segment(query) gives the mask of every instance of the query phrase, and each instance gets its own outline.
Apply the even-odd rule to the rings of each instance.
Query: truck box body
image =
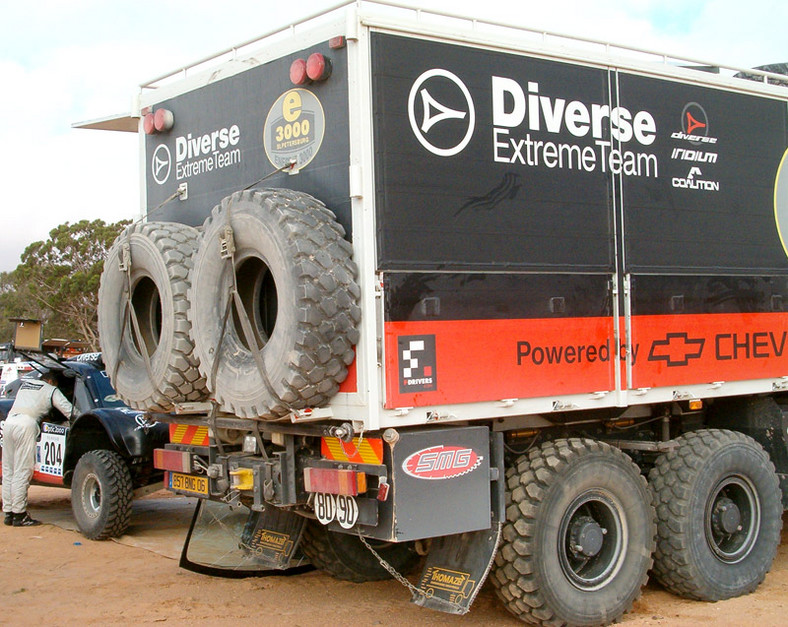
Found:
[[[770,391],[788,374],[785,305],[788,258],[781,228],[788,229],[785,187],[780,169],[788,141],[788,111],[783,87],[668,66],[567,53],[480,34],[477,39],[432,26],[432,37],[398,23],[351,11],[348,17],[207,73],[142,93],[142,110],[171,109],[176,124],[169,133],[144,135],[146,204],[150,218],[199,225],[222,198],[267,176],[261,185],[307,191],[332,209],[353,243],[362,292],[362,331],[355,367],[330,406],[334,418],[362,420],[367,429],[447,421],[648,403],[665,400]],[[297,87],[290,82],[290,63],[318,51],[330,59],[334,71],[328,79]],[[185,182],[189,197],[156,208]],[[332,37],[347,37],[348,46],[329,48]],[[279,171],[295,158],[297,174]]]

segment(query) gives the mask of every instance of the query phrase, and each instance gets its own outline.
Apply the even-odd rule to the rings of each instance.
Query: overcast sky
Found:
[[[14,270],[26,245],[46,238],[50,229],[65,222],[101,218],[108,222],[139,216],[139,147],[137,134],[71,129],[72,123],[128,112],[139,84],[158,75],[337,3],[332,0],[271,1],[159,0],[155,2],[116,2],[112,0],[0,0],[0,221],[0,271]],[[557,0],[534,2],[527,0],[420,0],[421,6],[647,48],[744,67],[788,61],[788,2],[760,0]]]

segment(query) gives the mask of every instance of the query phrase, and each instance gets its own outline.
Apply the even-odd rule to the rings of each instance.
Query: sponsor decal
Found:
[[[788,150],[786,150],[781,160],[777,173],[775,182],[774,201],[775,220],[778,232],[784,251],[788,254]]]
[[[671,154],[671,159],[675,161],[687,161],[697,164],[716,164],[718,159],[718,153],[709,151],[704,148],[717,144],[718,139],[710,135],[710,125],[708,116],[704,108],[698,102],[689,102],[683,107],[680,119],[681,131],[672,132],[671,139],[689,142],[698,148],[675,147]],[[696,165],[692,165],[686,175],[672,177],[671,182],[673,188],[704,192],[719,192],[721,183],[704,176],[702,169]]]
[[[455,478],[469,473],[479,467],[484,457],[475,453],[472,448],[456,446],[437,445],[416,452],[407,457],[402,464],[402,469],[410,476],[418,479],[433,480],[442,480]]]
[[[459,602],[460,600],[469,598],[471,593],[476,585],[476,581],[470,578],[470,573],[447,569],[435,566],[431,566],[425,572],[419,585],[420,589],[429,593],[438,590],[449,593],[451,602]]]
[[[521,399],[568,395],[615,389],[615,368],[620,366],[625,383],[627,358],[632,365],[632,388],[655,387],[724,380],[729,381],[768,378],[788,369],[788,314],[780,312],[762,312],[632,316],[631,345],[617,347],[610,330],[610,320],[602,317],[573,319],[571,325],[557,324],[554,319],[411,322],[388,322],[386,329],[387,350],[394,356],[398,340],[410,334],[432,332],[441,347],[441,388],[433,392],[414,392],[400,391],[396,358],[392,357],[387,366],[387,408],[418,407],[517,398]]]
[[[399,382],[400,392],[432,391],[437,390],[437,363],[435,335],[424,335],[422,336],[401,336],[398,341],[399,369]]]
[[[656,123],[652,114],[645,110],[633,112],[624,107],[612,107],[608,104],[588,103],[543,93],[538,82],[529,81],[526,88],[512,78],[492,76],[492,94],[493,158],[497,162],[552,169],[563,169],[590,172],[598,171],[626,176],[656,178],[659,174],[658,156],[648,151],[623,149],[623,145],[646,147],[653,145],[657,135]],[[548,138],[554,134],[569,141],[553,141]]]
[[[154,180],[160,185],[164,184],[169,178],[172,166],[172,160],[169,148],[165,144],[161,144],[155,149],[151,163],[151,170]]]
[[[704,108],[698,102],[690,102],[685,105],[682,111],[680,122],[682,130],[672,133],[671,138],[687,141],[693,144],[716,144],[718,139],[710,135],[710,125],[708,117]]]
[[[68,427],[61,425],[57,425],[49,423],[43,423],[41,426],[41,432],[47,434],[60,435],[65,436],[68,430]]]
[[[170,147],[161,143],[154,151],[150,166],[153,179],[160,185],[166,184],[174,170],[176,180],[181,181],[231,166],[240,164],[242,157],[241,151],[238,147],[241,140],[241,129],[236,123],[225,127],[210,130],[202,134],[189,133],[175,137],[175,154],[174,163]]]
[[[468,89],[461,79],[448,70],[435,68],[422,73],[416,80],[411,88],[408,99],[408,114],[411,128],[418,142],[433,154],[444,157],[456,155],[468,145],[474,133],[476,122],[476,115],[473,100]]]
[[[281,533],[265,529],[257,529],[249,542],[250,548],[260,555],[265,549],[276,553],[288,555],[291,552],[293,543],[288,534]]]
[[[707,191],[716,192],[720,190],[720,185],[718,181],[707,180],[701,177],[703,176],[702,170],[698,166],[693,166],[685,177],[672,177],[672,186],[675,188],[680,188],[692,190]]]
[[[317,96],[307,89],[295,88],[284,93],[275,102],[270,109],[265,122],[263,134],[263,143],[267,157],[274,167],[282,168],[294,162],[294,170],[301,169],[310,163],[318,153],[324,137],[326,123],[323,108]]]
[[[149,429],[158,423],[158,421],[150,421],[147,416],[143,413],[136,413],[134,417],[136,424],[135,431],[142,430],[146,433],[148,433]]]
[[[175,141],[176,149],[175,164],[176,180],[179,181],[241,163],[241,150],[237,147],[241,139],[241,129],[236,123],[227,127],[212,130],[196,137],[191,133],[177,137]]]

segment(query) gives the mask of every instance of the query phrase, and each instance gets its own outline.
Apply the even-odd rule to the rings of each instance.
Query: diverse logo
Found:
[[[402,469],[410,476],[418,479],[433,480],[442,480],[454,478],[467,474],[479,467],[484,457],[475,453],[471,448],[458,446],[437,445],[416,452],[407,457],[402,464]]]
[[[683,107],[680,119],[681,131],[677,131],[671,134],[672,139],[688,142],[697,148],[674,148],[671,154],[672,161],[683,161],[698,164],[716,164],[718,159],[718,153],[703,150],[711,147],[717,143],[717,138],[710,135],[710,125],[708,116],[704,108],[698,102],[689,102]],[[719,192],[721,183],[706,177],[700,167],[693,164],[685,175],[672,177],[671,181],[672,187],[677,188],[705,192]]]
[[[323,141],[326,123],[323,109],[318,97],[307,89],[295,88],[284,93],[273,104],[266,119],[263,134],[264,149],[269,160],[278,170],[292,164],[294,170],[301,169],[311,162],[317,154]]]
[[[717,138],[710,135],[710,124],[708,116],[704,108],[698,102],[689,102],[684,107],[681,114],[680,125],[682,130],[672,133],[671,138],[676,139],[685,140],[693,144],[713,144],[717,143]]]
[[[408,100],[408,114],[412,131],[421,145],[433,154],[444,157],[458,154],[468,145],[474,133],[476,121],[475,107],[469,90],[459,77],[446,69],[431,69],[421,74],[416,80],[411,88]]]
[[[436,374],[437,366],[435,335],[423,335],[421,336],[402,336],[398,338],[400,392],[402,393],[437,390],[437,378]]]
[[[160,144],[153,153],[151,164],[151,172],[155,182],[161,185],[167,182],[171,173],[172,165],[172,158],[169,148],[164,144]]]

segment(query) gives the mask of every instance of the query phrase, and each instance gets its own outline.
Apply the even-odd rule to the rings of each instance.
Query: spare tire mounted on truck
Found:
[[[222,410],[244,417],[278,418],[295,409],[322,406],[337,392],[354,357],[353,346],[360,336],[356,327],[360,319],[359,289],[355,281],[356,267],[351,259],[352,249],[333,213],[310,195],[280,188],[237,192],[221,202],[206,221],[200,247],[194,259],[189,316],[200,369]]]

